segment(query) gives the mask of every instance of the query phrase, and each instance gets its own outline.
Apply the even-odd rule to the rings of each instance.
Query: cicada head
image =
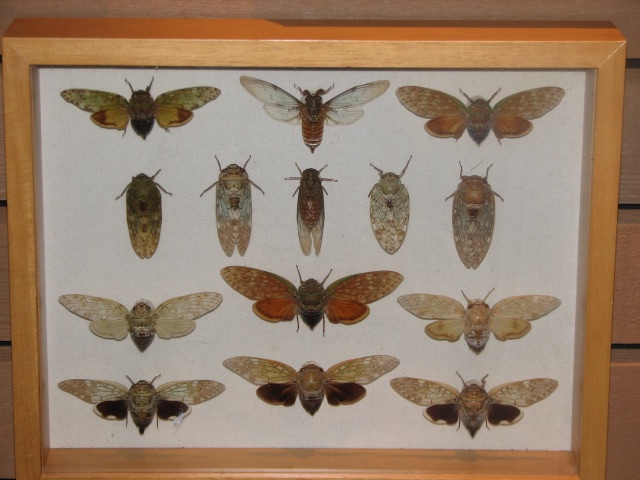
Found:
[[[303,115],[308,121],[315,122],[320,122],[324,121],[324,112],[323,107],[324,103],[322,96],[329,92],[333,87],[333,86],[326,89],[319,89],[312,93],[308,90],[301,90],[298,86],[298,88],[302,95],[302,101],[304,104]]]
[[[219,177],[219,185],[227,191],[230,205],[232,209],[236,210],[239,208],[243,190],[250,187],[248,174],[244,168],[236,164],[231,164],[221,170]]]
[[[312,329],[321,321],[324,315],[324,308],[327,296],[323,284],[314,279],[309,279],[302,282],[297,291],[297,300],[299,309],[299,313],[304,323]]]
[[[491,187],[487,180],[487,177],[482,177],[475,175],[471,176],[462,176],[462,181],[459,183],[457,191],[468,212],[470,219],[474,222],[480,209],[484,207],[491,194]]]
[[[311,361],[304,364],[297,374],[297,381],[299,389],[299,397],[302,405],[305,410],[313,416],[320,407],[324,398],[324,392],[326,373],[317,363]]]
[[[128,316],[129,328],[129,332],[134,343],[141,352],[145,351],[153,341],[155,334],[155,310],[151,302],[144,300],[136,303],[132,309]]]
[[[132,91],[132,95],[128,105],[128,111],[131,121],[131,126],[136,133],[144,139],[150,132],[155,122],[155,102],[150,93],[150,89],[153,82],[153,78],[148,87],[144,90],[134,90],[130,83],[127,81]]]

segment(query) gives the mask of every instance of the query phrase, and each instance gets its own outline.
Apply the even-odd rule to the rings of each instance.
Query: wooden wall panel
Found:
[[[622,148],[620,189],[619,202],[623,204],[640,204],[640,68],[627,69],[625,84],[625,103]]]
[[[9,303],[8,252],[7,239],[7,214],[6,207],[0,207],[0,341],[10,341],[10,326]]]
[[[640,294],[639,296],[640,286],[640,210],[623,210],[619,212],[615,281],[612,340],[613,344],[640,344]]]
[[[11,347],[7,346],[0,346],[0,452],[0,478],[9,479],[15,477],[14,458],[13,425],[13,403],[11,393],[12,378],[11,367]]]

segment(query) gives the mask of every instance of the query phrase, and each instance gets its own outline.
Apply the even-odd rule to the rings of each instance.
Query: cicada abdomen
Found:
[[[302,251],[306,255],[310,255],[312,243],[314,245],[315,253],[318,256],[321,248],[323,234],[325,213],[324,210],[324,197],[323,193],[327,193],[322,184],[323,181],[338,181],[333,179],[323,178],[319,175],[327,165],[318,170],[310,168],[303,171],[296,165],[302,177],[288,177],[287,180],[300,180],[300,185],[294,192],[294,196],[298,192],[297,215],[298,236]]]
[[[162,220],[161,190],[168,195],[173,195],[155,182],[155,178],[162,170],[158,170],[152,177],[142,173],[132,178],[131,182],[116,200],[123,196],[126,191],[126,212],[127,222],[131,244],[136,254],[143,259],[148,259],[156,252],[160,237]]]
[[[490,165],[484,178],[477,175],[463,176],[461,165],[460,182],[456,191],[446,199],[454,197],[452,215],[453,233],[456,249],[461,260],[466,267],[476,269],[483,261],[491,245],[495,220],[495,197],[498,196],[502,200],[501,196],[493,191],[487,180]]]
[[[202,192],[201,196],[215,186],[216,190],[216,216],[218,236],[221,245],[227,256],[232,256],[235,247],[242,257],[246,251],[251,237],[252,219],[252,207],[251,184],[264,194],[264,192],[260,187],[250,180],[245,168],[251,157],[245,163],[242,167],[233,163],[223,169],[216,155],[215,157],[220,169],[219,180]]]
[[[369,194],[370,200],[370,220],[374,235],[381,247],[389,254],[395,253],[401,246],[406,236],[410,212],[410,204],[409,193],[401,180],[411,160],[411,156],[406,165],[400,174],[389,172],[385,173],[371,164],[370,165],[379,172],[380,180],[373,187]]]

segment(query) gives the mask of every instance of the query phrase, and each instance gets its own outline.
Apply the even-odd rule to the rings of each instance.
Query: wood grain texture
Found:
[[[612,355],[611,382],[609,412],[608,458],[606,480],[628,480],[637,478],[640,471],[640,458],[638,451],[640,441],[638,433],[640,426],[640,418],[637,407],[640,393],[640,349],[619,355],[617,351]]]
[[[640,289],[640,210],[623,210],[619,212],[618,223],[617,253],[615,279],[615,289],[613,317],[612,342],[616,344],[640,344],[640,297],[638,293]]]
[[[621,164],[620,193],[619,203],[624,204],[640,204],[640,69],[627,69],[625,85],[625,102],[623,136]]]
[[[7,207],[0,207],[0,341],[10,341],[10,323],[9,300],[9,285],[7,231]]]
[[[13,402],[11,394],[12,377],[11,364],[11,346],[0,346],[0,478],[10,479],[15,477],[14,459],[13,424]]]

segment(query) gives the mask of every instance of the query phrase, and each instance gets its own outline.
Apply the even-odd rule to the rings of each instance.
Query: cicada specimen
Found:
[[[312,152],[320,145],[323,135],[324,125],[349,125],[357,121],[365,114],[360,107],[383,94],[391,83],[386,80],[377,81],[354,87],[340,94],[325,102],[322,97],[332,90],[333,86],[326,89],[320,89],[313,92],[297,87],[303,98],[299,100],[276,85],[249,76],[241,76],[240,81],[244,88],[252,95],[264,104],[265,111],[272,118],[278,121],[290,123],[301,123],[303,140],[305,144]]]
[[[224,391],[225,386],[219,382],[208,380],[197,380],[175,381],[163,384],[156,388],[152,385],[159,375],[149,382],[142,380],[135,383],[127,376],[132,385],[130,389],[116,382],[100,380],[76,379],[62,381],[57,385],[60,389],[75,396],[88,403],[94,404],[94,412],[100,417],[107,420],[126,420],[129,413],[140,434],[144,434],[145,429],[150,425],[155,415],[161,420],[173,420],[179,417],[184,418],[191,413],[191,405],[202,403],[219,395]]]
[[[322,184],[323,181],[338,181],[333,179],[324,178],[319,175],[327,166],[327,164],[319,170],[311,168],[301,171],[298,165],[296,165],[301,175],[300,177],[287,177],[286,180],[300,180],[300,185],[294,192],[293,197],[298,193],[297,212],[297,218],[298,236],[302,251],[306,255],[310,255],[312,243],[316,254],[318,256],[322,245],[325,213],[324,210],[324,197],[323,193],[328,194]]]
[[[449,385],[424,379],[404,377],[392,379],[390,383],[393,389],[404,398],[419,405],[428,407],[423,412],[424,418],[435,424],[446,425],[463,424],[473,438],[482,425],[512,425],[523,419],[522,407],[526,407],[545,399],[554,392],[558,385],[558,381],[547,378],[537,378],[506,383],[493,388],[488,393],[485,389],[486,376],[479,382],[473,380],[467,383],[460,377],[463,382],[463,388],[461,392]]]
[[[185,125],[193,118],[193,110],[203,106],[218,97],[222,91],[216,88],[207,86],[192,87],[170,91],[162,94],[155,99],[149,94],[153,80],[145,90],[134,90],[130,82],[125,80],[130,87],[132,94],[130,100],[118,94],[104,91],[85,89],[70,89],[62,91],[61,95],[64,100],[76,106],[82,110],[92,113],[91,120],[98,126],[110,129],[125,130],[130,120],[133,130],[145,140],[156,120],[163,129]]]
[[[236,247],[241,257],[246,251],[251,237],[252,219],[252,207],[251,184],[264,194],[264,192],[260,187],[250,180],[245,168],[251,157],[245,163],[242,167],[233,163],[223,169],[216,155],[215,157],[220,169],[219,180],[202,192],[201,196],[215,186],[216,190],[216,216],[218,236],[221,245],[227,256],[231,257]]]
[[[142,173],[134,177],[124,190],[116,199],[120,198],[126,193],[126,211],[127,223],[131,244],[135,252],[140,258],[145,259],[152,257],[156,250],[160,239],[162,219],[161,191],[169,195],[173,195],[154,180],[161,170],[159,170],[151,177]]]
[[[456,191],[445,200],[453,197],[452,223],[455,246],[461,260],[466,267],[476,269],[483,261],[491,245],[495,221],[495,197],[502,199],[500,195],[493,191],[487,180],[490,165],[484,178],[477,175],[463,176],[461,165],[460,177],[461,181],[458,186]]]
[[[533,125],[529,120],[540,118],[559,104],[565,93],[562,88],[549,86],[519,92],[502,99],[492,107],[490,103],[500,90],[496,91],[488,100],[481,97],[470,97],[461,91],[468,101],[468,105],[450,95],[440,91],[418,86],[405,86],[397,89],[396,94],[401,103],[416,116],[432,119],[425,124],[425,130],[433,136],[443,138],[452,137],[456,139],[460,138],[466,129],[473,140],[480,145],[492,129],[499,141],[503,138],[517,138],[526,135],[533,129]]]
[[[305,363],[299,371],[283,363],[273,360],[243,356],[230,358],[222,362],[225,366],[248,381],[259,386],[256,392],[259,398],[269,404],[276,405],[293,406],[298,396],[303,407],[309,414],[314,415],[320,407],[325,396],[329,404],[333,406],[354,404],[363,399],[367,392],[363,386],[373,381],[392,370],[399,364],[399,360],[393,356],[375,355],[341,362],[331,367],[326,371],[313,361]]]
[[[420,318],[438,320],[427,325],[424,332],[433,339],[454,342],[463,334],[470,349],[477,354],[484,349],[492,332],[496,339],[502,341],[521,338],[531,330],[530,321],[538,319],[556,309],[562,302],[556,297],[544,295],[525,295],[509,297],[498,302],[491,308],[485,301],[490,293],[483,299],[469,300],[463,292],[467,305],[466,309],[460,302],[447,296],[426,294],[409,294],[398,297],[397,301],[406,310]]]
[[[214,292],[200,292],[167,300],[154,308],[150,301],[144,300],[138,301],[130,311],[123,305],[116,301],[104,298],[78,294],[67,294],[59,297],[60,303],[71,312],[91,322],[89,326],[92,333],[102,338],[108,339],[123,340],[129,333],[134,343],[141,352],[147,349],[153,340],[156,334],[163,339],[168,339],[185,336],[192,332],[195,327],[195,320],[215,310],[222,301],[222,295]]]
[[[368,316],[370,311],[368,304],[378,300],[394,291],[404,278],[401,274],[391,271],[375,271],[350,275],[336,280],[325,289],[323,285],[328,276],[321,282],[314,279],[303,280],[298,269],[300,285],[297,289],[290,281],[278,275],[257,269],[239,266],[229,266],[221,270],[222,277],[232,288],[249,299],[254,300],[253,311],[259,318],[269,322],[291,321],[296,317],[301,316],[303,322],[312,329],[326,316],[330,323],[350,325],[360,322]]]
[[[373,187],[369,194],[370,200],[370,221],[374,235],[378,242],[385,252],[393,254],[400,248],[406,236],[410,212],[410,201],[408,191],[401,181],[411,159],[411,156],[400,174],[389,172],[385,173],[380,169],[370,164],[380,174],[380,179]]]

